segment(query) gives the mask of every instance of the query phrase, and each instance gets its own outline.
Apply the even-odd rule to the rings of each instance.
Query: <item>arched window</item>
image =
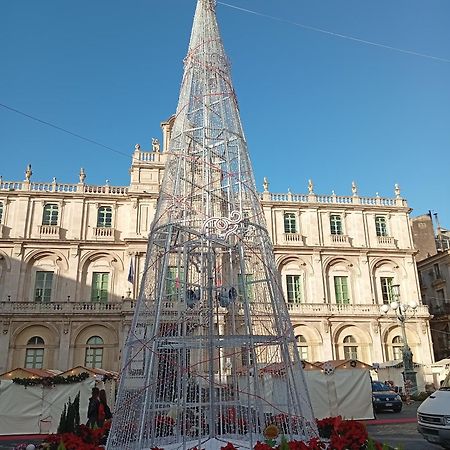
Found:
[[[112,226],[112,208],[108,206],[103,206],[99,208],[98,207],[97,223],[97,227],[100,228],[111,228]]]
[[[358,348],[356,344],[357,342],[355,338],[353,336],[349,335],[350,336],[346,336],[343,340],[344,348],[344,359],[358,359]]]
[[[308,360],[308,347],[306,339],[303,335],[297,335],[296,338],[297,345],[299,353],[300,359],[303,360]]]
[[[49,204],[45,204],[43,212],[42,225],[51,225],[55,226],[58,225],[58,215],[59,213],[57,204],[47,203]]]
[[[43,339],[38,336],[34,336],[28,340],[27,344],[24,368],[30,368],[41,369],[43,368],[44,352],[44,346],[45,344]]]
[[[102,338],[98,336],[93,336],[87,340],[87,346],[85,356],[85,366],[89,368],[102,368],[103,358],[103,346],[104,342]]]
[[[393,358],[394,360],[398,360],[402,359],[402,357],[403,339],[399,336],[395,336],[392,340],[392,344]]]

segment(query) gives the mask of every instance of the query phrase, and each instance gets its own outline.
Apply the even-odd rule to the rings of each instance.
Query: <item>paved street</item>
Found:
[[[377,414],[377,421],[386,422],[381,424],[375,424],[371,425],[369,420],[366,424],[370,436],[379,441],[390,445],[393,447],[398,447],[404,450],[433,450],[442,449],[441,447],[427,442],[417,430],[417,426],[416,422],[400,423],[395,423],[395,421],[404,421],[408,419],[414,419],[416,416],[416,411],[420,403],[415,401],[412,405],[405,405],[401,413],[385,412]]]

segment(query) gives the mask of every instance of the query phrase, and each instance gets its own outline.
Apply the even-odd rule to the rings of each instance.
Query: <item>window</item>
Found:
[[[54,226],[58,224],[58,205],[56,204],[46,204],[44,207],[42,221],[42,225],[54,225]]]
[[[301,360],[308,360],[308,347],[306,339],[303,335],[297,335],[296,338],[299,355]]]
[[[100,228],[111,228],[112,226],[112,209],[111,207],[103,206],[98,209],[97,222],[97,227]]]
[[[343,233],[342,224],[342,220],[340,215],[339,215],[334,214],[330,215],[330,224],[331,234],[338,235],[342,235]]]
[[[375,216],[375,220],[376,234],[378,236],[388,236],[387,227],[386,217],[384,216]]]
[[[105,272],[93,272],[92,277],[91,302],[107,302],[108,298],[109,273]]]
[[[245,274],[245,280],[242,274],[238,274],[238,294],[243,298],[246,292],[247,298],[247,299],[251,301],[254,299],[253,284],[252,286],[253,280],[253,274]]]
[[[380,277],[383,304],[388,304],[394,301],[395,300],[393,294],[392,288],[393,282],[393,277]]]
[[[399,336],[395,336],[392,341],[393,358],[394,360],[398,360],[402,359],[402,357],[403,339]]]
[[[286,275],[287,295],[287,299],[288,303],[293,304],[297,304],[302,302],[302,280],[301,275]]]
[[[27,342],[27,346],[25,359],[25,363],[24,367],[28,368],[43,369],[44,347],[44,340],[38,336],[34,336]]]
[[[295,213],[285,213],[284,216],[284,232],[287,233],[296,233],[297,231],[296,222],[296,218]]]
[[[0,224],[2,223],[3,215],[3,202],[0,202]]]
[[[445,294],[443,289],[439,289],[436,291],[437,299],[437,304],[439,305],[443,305],[445,302]]]
[[[102,368],[103,352],[103,346],[104,342],[102,338],[98,336],[94,336],[89,338],[86,344],[87,346],[85,356],[85,367],[92,368]]]
[[[184,283],[184,272],[182,269],[178,270],[177,267],[168,267],[166,282],[166,294],[169,300],[175,301],[180,289]]]
[[[357,349],[358,349],[355,338],[352,336],[346,336],[343,341],[344,345],[344,359],[358,359]]]
[[[349,304],[350,298],[349,300],[348,283],[348,277],[346,276],[335,276],[334,278],[335,296],[337,305],[338,304]]]
[[[254,361],[253,356],[253,352],[247,347],[242,347],[241,350],[241,360],[242,366],[247,367],[253,365]]]
[[[440,279],[441,277],[440,269],[439,264],[434,264],[433,267],[434,275],[436,279]]]
[[[47,271],[37,271],[36,273],[34,295],[34,301],[37,302],[46,303],[51,301],[51,297],[53,278],[53,272]]]

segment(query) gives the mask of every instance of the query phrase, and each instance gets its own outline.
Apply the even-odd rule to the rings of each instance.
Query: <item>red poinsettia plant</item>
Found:
[[[105,422],[104,426],[100,428],[91,428],[85,425],[80,425],[75,432],[60,433],[47,436],[43,443],[44,448],[48,448],[50,450],[60,449],[62,445],[65,450],[99,450],[104,448],[99,446],[105,443],[110,427],[110,422]]]

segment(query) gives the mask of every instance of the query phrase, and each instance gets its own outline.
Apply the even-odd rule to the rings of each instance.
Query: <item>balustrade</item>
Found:
[[[303,243],[303,237],[301,234],[297,233],[285,233],[284,235],[284,239],[286,243],[290,243],[292,242],[297,244],[299,243]]]
[[[48,302],[44,303],[38,302],[24,302],[20,301],[16,302],[10,301],[4,302],[0,302],[0,314],[12,314],[16,315],[25,314],[79,314],[97,312],[103,314],[113,313],[115,314],[130,311],[133,309],[133,303],[129,300],[121,302],[107,302],[103,303],[99,302]]]
[[[288,308],[291,313],[308,316],[337,316],[335,317],[344,316],[368,316],[385,317],[380,312],[380,305],[374,304],[332,304],[326,303],[322,304],[308,303],[288,303]],[[414,316],[425,317],[429,315],[428,305],[419,305]],[[393,312],[392,317],[396,316]]]
[[[395,242],[393,237],[389,236],[377,236],[378,245],[381,246],[389,246],[391,247],[395,245]]]
[[[344,244],[348,244],[349,242],[349,238],[347,235],[339,234],[331,234],[331,239],[333,243]]]
[[[110,227],[94,227],[93,230],[94,237],[98,239],[109,239],[114,238],[114,233],[115,229]]]
[[[59,238],[60,234],[60,227],[56,225],[40,225],[39,228],[39,232],[40,236],[44,236],[48,238]]]

